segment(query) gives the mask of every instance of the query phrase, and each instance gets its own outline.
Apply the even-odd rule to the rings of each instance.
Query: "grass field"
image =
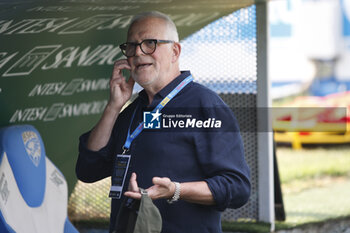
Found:
[[[350,146],[334,146],[330,147],[321,147],[298,150],[293,150],[289,148],[277,148],[277,158],[278,162],[287,219],[286,223],[292,225],[303,224],[311,222],[318,222],[327,219],[337,218],[350,215]]]
[[[298,150],[294,150],[284,147],[277,148],[277,157],[281,181],[282,184],[288,184],[294,181],[313,179],[322,179],[322,177],[327,177],[350,176],[350,146],[329,146],[327,147],[320,147]]]
[[[282,222],[276,222],[276,230],[299,227],[313,223],[318,224],[328,220],[341,219],[345,217],[350,218],[350,145],[338,146],[316,147],[306,149],[296,150],[286,147],[278,147],[276,152],[283,195],[284,205],[286,216],[286,221]],[[230,232],[269,232],[270,226],[264,223],[246,223],[242,222],[234,223],[223,222],[223,230]]]

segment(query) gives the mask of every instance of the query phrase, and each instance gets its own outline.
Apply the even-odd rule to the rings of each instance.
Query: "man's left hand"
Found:
[[[146,190],[148,194],[148,195],[152,200],[161,199],[168,199],[172,197],[174,195],[175,191],[175,184],[168,178],[153,177],[152,181],[154,185],[150,187]],[[132,175],[130,179],[129,187],[128,191],[123,194],[126,196],[135,199],[141,199],[141,195],[137,182],[137,178],[136,173],[132,173]]]

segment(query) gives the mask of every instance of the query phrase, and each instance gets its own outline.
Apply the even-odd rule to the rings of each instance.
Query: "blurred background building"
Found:
[[[307,90],[311,95],[322,96],[333,93],[350,90],[350,0],[277,0],[269,2],[269,21],[270,33],[269,56],[269,67],[270,77],[272,84],[272,94],[273,98],[280,98]]]

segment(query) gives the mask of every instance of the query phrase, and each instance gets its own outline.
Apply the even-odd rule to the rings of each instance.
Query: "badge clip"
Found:
[[[122,155],[125,155],[129,150],[129,149],[123,146],[122,148],[123,150]]]

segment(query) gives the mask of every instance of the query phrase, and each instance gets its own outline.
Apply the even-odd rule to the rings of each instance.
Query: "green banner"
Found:
[[[181,40],[209,23],[240,8],[254,4],[253,0],[184,1],[166,0],[121,0],[117,1],[93,0],[88,1],[72,0],[61,1],[6,1],[0,3],[0,127],[11,125],[30,124],[37,128],[43,139],[47,155],[66,177],[71,192],[76,182],[75,171],[75,165],[78,153],[78,139],[80,135],[93,127],[98,120],[108,100],[109,88],[109,78],[111,74],[114,61],[122,57],[118,45],[124,42],[127,28],[133,16],[139,12],[157,10],[169,15],[177,25]]]

